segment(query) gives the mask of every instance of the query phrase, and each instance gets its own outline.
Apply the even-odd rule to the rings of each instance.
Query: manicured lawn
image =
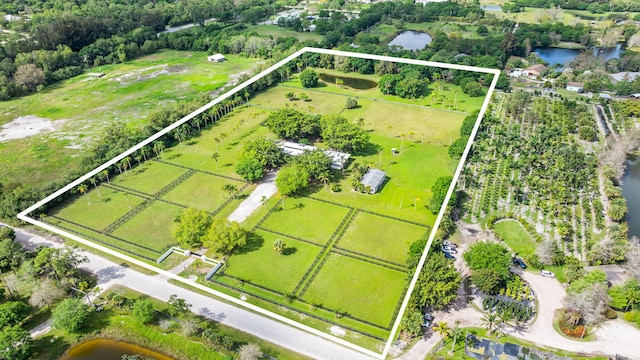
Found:
[[[96,190],[92,185],[86,195],[77,198],[68,205],[53,214],[59,217],[91,228],[100,231],[139,204],[144,200],[131,194],[127,195],[120,191],[111,189],[101,186]]]
[[[309,302],[346,313],[357,318],[371,322],[386,328],[392,320],[395,308],[400,300],[405,282],[406,274],[396,271],[337,254],[331,254],[305,293],[303,299]],[[327,289],[335,289],[328,292]]]
[[[236,191],[243,187],[244,183],[210,175],[201,173],[196,173],[164,196],[163,199],[187,206],[205,210],[209,212],[212,212],[222,205],[230,195],[223,190],[223,186],[228,185],[236,186]]]
[[[371,214],[360,212],[353,221],[340,240],[338,246],[345,249],[362,253],[402,265],[405,265],[406,253],[410,244],[420,239],[427,232],[427,228]]]
[[[263,36],[271,36],[275,38],[294,37],[300,41],[310,40],[319,42],[323,40],[324,36],[316,32],[298,32],[285,28],[274,25],[248,25],[245,33],[249,34],[253,32],[256,32]]]
[[[346,95],[326,93],[317,90],[298,87],[278,86],[266,90],[258,96],[251,100],[251,104],[267,107],[277,107],[282,108],[289,106],[297,110],[308,113],[321,114],[335,114],[339,113],[343,110],[348,97]],[[310,100],[306,101],[300,100],[291,101],[285,98],[285,94],[292,92],[298,96],[302,93],[306,93]],[[318,88],[324,90],[327,88]]]
[[[310,241],[322,245],[326,243],[347,214],[349,210],[348,208],[330,204],[308,198],[287,198],[285,201],[285,210],[279,207],[265,220],[261,226],[262,228],[275,231]]]
[[[514,220],[504,220],[496,223],[494,226],[494,230],[512,250],[519,255],[529,255],[535,252],[537,244],[525,230],[520,223]]]
[[[176,206],[170,204],[159,202],[155,202],[115,231],[113,235],[148,247],[159,251],[163,250],[166,246],[174,245],[176,241],[172,234],[173,221],[182,209]]]
[[[152,195],[159,191],[173,181],[178,178],[188,170],[154,161],[148,161],[140,165],[112,179],[115,185],[143,192]]]
[[[316,246],[264,231],[257,230],[250,246],[255,248],[238,253],[228,260],[229,267],[225,270],[225,274],[238,278],[251,283],[265,287],[284,294],[291,293],[321,250],[321,246]],[[273,243],[278,239],[283,240],[286,245],[286,250],[282,255],[278,255],[273,248]]]

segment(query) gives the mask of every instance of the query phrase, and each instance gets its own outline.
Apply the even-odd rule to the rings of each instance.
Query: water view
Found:
[[[174,360],[171,358],[150,350],[132,344],[104,339],[93,339],[75,346],[68,350],[67,353],[59,360],[120,360],[123,355],[134,355],[139,354],[151,359],[160,360]]]
[[[480,7],[486,11],[502,11],[502,7],[498,5],[484,5]]]
[[[605,61],[615,58],[619,58],[625,50],[621,50],[621,45],[619,44],[614,47],[595,47],[590,50],[556,48],[546,47],[548,48],[536,48],[534,51],[540,58],[551,65],[559,64],[566,65],[578,56],[579,54],[591,51],[593,55]]]
[[[627,164],[627,169],[622,179],[623,183],[622,182],[623,195],[627,202],[628,209],[628,213],[626,218],[629,226],[629,236],[636,236],[640,237],[640,160],[636,160]]]
[[[402,31],[388,44],[389,46],[396,45],[400,46],[406,50],[421,50],[423,49],[432,42],[432,38],[427,33],[414,31]]]
[[[337,79],[342,80],[342,84],[351,88],[361,90],[366,90],[378,87],[378,83],[374,81],[365,79],[349,77],[341,76],[336,76],[323,73],[320,73],[319,78],[323,81],[329,83],[335,84]]]

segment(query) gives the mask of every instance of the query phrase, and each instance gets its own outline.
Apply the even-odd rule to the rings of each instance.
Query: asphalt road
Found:
[[[167,301],[172,294],[176,294],[192,305],[192,311],[207,318],[246,332],[278,345],[315,359],[336,359],[371,360],[369,356],[306,332],[203,295],[198,294],[167,282],[165,278],[158,275],[154,276],[147,275],[118,264],[97,255],[85,252],[90,262],[80,265],[83,270],[96,274],[98,278],[98,286],[103,290],[117,285],[124,286],[162,301]],[[60,245],[55,242],[16,228],[16,240],[28,248],[33,249],[39,245],[51,246]]]

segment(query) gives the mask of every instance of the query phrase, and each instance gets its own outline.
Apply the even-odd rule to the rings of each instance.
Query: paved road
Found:
[[[192,306],[192,311],[200,315],[251,334],[315,359],[338,359],[371,360],[372,358],[356,351],[344,347],[333,342],[250,312],[169,283],[162,276],[149,276],[123,266],[91,253],[84,253],[90,259],[88,263],[82,264],[81,268],[97,275],[99,288],[105,289],[118,285],[127,287],[139,292],[166,302],[172,294],[176,294],[180,297],[186,299]],[[45,238],[31,234],[20,229],[16,229],[17,240],[26,247],[32,249],[39,245],[52,246],[60,245]]]
[[[263,197],[267,199],[277,192],[276,184],[275,186],[276,173],[269,173],[263,181],[256,188],[247,199],[244,200],[228,218],[229,221],[234,221],[241,223],[256,209],[261,206]]]

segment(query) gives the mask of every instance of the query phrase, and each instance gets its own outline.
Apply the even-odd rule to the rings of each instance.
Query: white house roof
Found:
[[[362,177],[361,183],[365,186],[369,186],[374,189],[378,189],[380,185],[384,182],[386,175],[384,171],[377,169],[371,169]]]
[[[313,151],[317,149],[317,147],[292,142],[282,141],[278,141],[278,143],[285,153],[292,156],[297,156],[301,154],[305,151]],[[331,167],[335,169],[342,169],[347,161],[350,157],[350,154],[332,150],[322,150],[331,160]]]
[[[208,56],[208,60],[211,61],[215,61],[225,59],[224,55],[217,53],[219,54],[216,54]]]

